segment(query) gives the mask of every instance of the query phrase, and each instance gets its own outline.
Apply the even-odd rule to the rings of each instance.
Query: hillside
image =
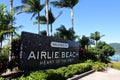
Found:
[[[115,52],[120,54],[120,43],[110,43],[109,45],[113,47],[113,48],[117,51]]]

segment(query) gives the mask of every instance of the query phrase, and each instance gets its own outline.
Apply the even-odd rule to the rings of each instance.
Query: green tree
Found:
[[[16,11],[19,11],[19,13],[24,13],[22,12],[31,13],[33,14],[31,18],[32,19],[36,14],[39,18],[38,19],[38,35],[40,32],[40,11],[44,8],[44,4],[41,5],[40,2],[40,0],[22,0],[22,3],[23,5],[16,7]]]
[[[14,27],[10,25],[10,22],[12,18],[12,16],[6,9],[6,8],[5,4],[1,4],[0,7],[0,36],[1,48],[2,46],[2,42],[6,37],[7,36],[11,33],[14,32]]]
[[[90,38],[96,41],[96,46],[97,44],[97,42],[105,35],[100,35],[100,32],[96,31],[95,33],[91,33]]]
[[[61,25],[61,27],[56,29],[57,31],[54,35],[55,37],[67,40],[74,40],[78,37],[76,35],[75,37],[75,32],[70,28],[67,30],[64,25]]]
[[[82,48],[86,48],[84,47],[86,46],[88,50],[88,45],[90,45],[90,41],[88,36],[87,38],[84,34],[81,39],[78,39],[78,41],[81,45]]]
[[[50,36],[52,36],[52,25],[55,21],[62,13],[61,11],[57,17],[56,17],[53,15],[51,7],[49,11],[48,10],[49,16],[48,14],[49,19],[48,17],[49,21],[50,27]],[[47,24],[47,20],[45,16],[40,16],[40,23],[43,24]],[[38,19],[38,16],[35,18]],[[34,22],[35,25],[37,22]],[[48,29],[47,30],[48,32]]]
[[[108,43],[102,42],[100,41],[96,46],[95,52],[96,52],[99,60],[103,62],[107,62],[109,57],[110,56],[114,55],[115,51],[114,48],[107,44]]]
[[[70,8],[71,10],[71,17],[72,25],[72,29],[74,32],[74,9],[73,11],[74,6],[81,0],[58,0],[60,1],[55,1],[51,2],[53,5],[59,8]]]
[[[61,11],[56,17],[55,17],[52,12],[52,9],[50,7],[49,14],[49,18],[50,30],[50,34],[52,37],[52,25],[62,13]]]

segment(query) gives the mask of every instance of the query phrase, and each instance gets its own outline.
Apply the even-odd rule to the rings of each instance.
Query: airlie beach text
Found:
[[[79,54],[75,52],[61,52],[55,51],[57,52],[52,52],[46,51],[48,52],[44,51],[40,51],[42,52],[38,51],[37,52],[31,51],[28,56],[27,59],[28,60],[40,60],[40,65],[44,65],[49,64],[58,63],[62,62],[61,63],[67,62],[71,62],[75,59],[71,59],[76,57],[77,58]],[[59,60],[58,61],[58,59],[59,59]],[[46,60],[47,60],[47,61],[46,62]]]

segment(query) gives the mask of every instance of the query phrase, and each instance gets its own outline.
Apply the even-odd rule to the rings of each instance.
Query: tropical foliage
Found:
[[[77,64],[70,65],[67,67],[63,67],[56,69],[43,70],[39,71],[34,71],[29,74],[29,75],[24,77],[22,76],[19,78],[17,79],[20,80],[31,80],[29,79],[34,80],[65,80],[77,74],[79,74],[87,71],[92,69],[91,63],[81,63]],[[5,79],[0,79],[3,80]]]
[[[59,8],[70,8],[71,10],[71,14],[72,28],[73,32],[74,30],[74,12],[73,7],[81,0],[57,0],[59,1],[55,1],[51,2],[53,5]]]
[[[78,37],[74,34],[76,33],[70,28],[67,30],[64,25],[61,25],[61,27],[56,29],[57,31],[54,35],[55,37],[67,40],[74,40]]]
[[[97,42],[105,35],[100,35],[100,32],[96,31],[95,33],[91,33],[90,38],[96,41],[96,46],[97,44]]]
[[[49,20],[48,27],[50,24],[50,36],[52,36],[52,30],[53,32],[52,28],[52,25],[55,21],[62,13],[61,11],[57,17],[56,17],[53,15],[51,7],[50,10],[48,11],[49,15],[48,13],[48,20],[49,18],[48,22]],[[43,24],[47,24],[47,20],[46,16],[40,16],[40,23]],[[47,27],[47,37],[49,32],[48,30],[49,30]],[[38,16],[35,18],[38,19]],[[37,22],[34,22],[35,25]]]
[[[79,60],[85,60],[89,59],[96,60],[107,63],[108,61],[109,63],[109,56],[110,56],[114,55],[115,51],[116,50],[105,42],[99,41],[99,43],[98,40],[100,40],[100,35],[97,34],[101,32],[94,32],[96,33],[91,36],[90,34],[90,37],[87,37],[83,35],[81,39],[78,39],[78,41],[81,45],[80,46],[80,56],[83,56],[79,58],[81,59]],[[92,47],[90,46],[92,45],[91,42],[92,44],[91,39],[96,40],[97,42],[96,46]],[[83,51],[84,49],[84,53]]]
[[[89,47],[87,46],[90,45],[90,41],[88,36],[87,38],[84,34],[81,39],[79,38],[78,37],[78,41],[83,49],[84,47],[85,49],[85,46]]]
[[[87,61],[86,62],[72,65],[67,66],[69,67],[64,67],[53,70],[48,70],[38,71],[30,73],[30,75],[25,77],[23,77],[23,76],[17,79],[22,80],[26,80],[26,79],[30,80],[34,79],[52,80],[57,80],[55,79],[61,80],[65,80],[70,77],[71,77],[76,74],[79,74],[92,69],[99,70],[104,70],[106,66],[107,65],[103,64],[106,63],[109,61],[109,56],[110,56],[114,55],[115,51],[114,48],[109,45],[105,42],[99,40],[105,35],[101,35],[100,32],[96,31],[96,32],[90,34],[90,36],[87,36],[83,35],[83,36],[78,38],[78,37],[79,36],[75,35],[74,26],[74,16],[73,9],[75,5],[80,1],[78,0],[59,0],[51,2],[54,6],[61,8],[69,8],[71,9],[72,27],[68,29],[63,25],[56,29],[56,31],[53,36],[53,37],[62,39],[76,41],[77,37],[80,44],[80,62]],[[44,36],[49,35],[49,25],[51,26],[51,30],[50,31],[52,36],[52,25],[55,21],[61,14],[61,13],[56,17],[53,15],[51,7],[49,10],[49,4],[50,0],[45,0],[45,3],[41,5],[41,0],[21,0],[23,4],[15,8],[19,13],[23,13],[24,12],[28,13],[32,13],[32,15],[31,19],[34,17],[36,17],[36,22],[38,25],[38,33]],[[11,33],[15,32],[15,28],[13,26],[14,22],[13,20],[14,18],[12,12],[10,13],[7,10],[5,5],[1,3],[0,8],[0,47],[0,51],[2,54],[0,57],[0,66],[2,61],[2,64],[6,64],[7,66],[8,58],[8,54],[10,50],[10,46],[8,44],[6,47],[2,47],[2,43],[9,35]],[[15,59],[13,60],[17,62],[18,58],[20,50],[20,38],[16,38],[18,39],[13,39],[12,42],[11,51],[17,59],[16,61]],[[47,30],[45,31],[40,31],[40,24],[47,24]],[[46,4],[46,11],[45,15],[42,16],[40,13],[44,7]],[[95,46],[91,46],[95,43],[93,42],[97,42]],[[12,6],[13,1],[14,0],[10,0]],[[89,59],[91,59],[93,60],[85,61]],[[1,48],[3,48],[2,51],[1,50]],[[13,22],[12,23],[12,24],[9,23]],[[4,66],[5,68],[7,67],[5,66]],[[0,71],[2,71],[1,68]],[[98,62],[93,62],[96,61]],[[12,7],[11,10],[12,11]],[[103,63],[101,62],[105,62]]]
[[[16,7],[16,11],[19,11],[19,13],[23,13],[24,12],[28,13],[32,13],[32,15],[31,20],[36,14],[39,18],[38,19],[38,35],[40,32],[40,11],[44,8],[44,4],[41,5],[40,2],[40,0],[22,0],[22,3],[23,5]]]
[[[12,17],[13,15],[8,12],[6,8],[5,4],[1,4],[0,7],[0,45],[1,43],[0,48],[2,48],[2,42],[5,38],[6,40],[6,36],[7,38],[10,34],[10,33],[14,32],[15,28],[11,25],[10,24],[10,23],[12,19]]]

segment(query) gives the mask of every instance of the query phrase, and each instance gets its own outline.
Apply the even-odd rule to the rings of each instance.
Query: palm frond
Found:
[[[59,15],[55,18],[55,20],[62,15],[63,11],[62,11],[60,13],[59,11]]]
[[[31,18],[32,21],[32,18],[38,13],[33,13],[32,17]]]

